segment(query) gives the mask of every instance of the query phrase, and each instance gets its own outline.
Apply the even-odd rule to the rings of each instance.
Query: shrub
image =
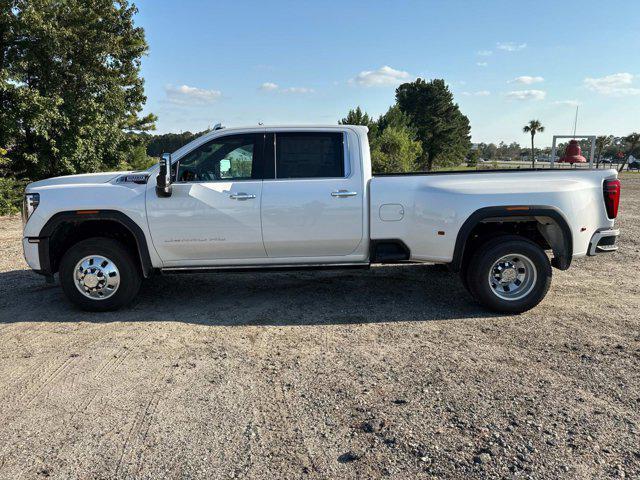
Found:
[[[22,180],[17,180],[13,178],[0,178],[0,215],[12,215],[20,213],[24,189],[28,181]]]

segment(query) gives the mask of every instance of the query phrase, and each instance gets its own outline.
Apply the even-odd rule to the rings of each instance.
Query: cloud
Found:
[[[300,94],[304,94],[313,93],[316,91],[314,89],[305,87],[289,87],[281,90],[282,93]]]
[[[562,101],[556,101],[552,103],[555,105],[562,105],[567,106],[574,107],[574,108],[582,104],[580,102],[576,100],[564,100]]]
[[[271,82],[264,82],[259,88],[259,90],[269,92],[277,92],[285,94],[308,94],[316,92],[314,89],[306,87],[291,87],[281,88],[278,84]]]
[[[519,90],[517,91],[510,91],[505,95],[509,98],[519,100],[543,100],[546,96],[546,92],[541,90]]]
[[[165,88],[166,95],[170,102],[178,104],[203,104],[210,103],[221,97],[222,93],[218,90],[210,90],[184,85],[179,86],[167,85]]]
[[[584,78],[584,85],[590,90],[604,95],[613,96],[623,96],[640,95],[640,88],[632,86],[634,79],[638,77],[628,73],[617,73],[598,78]]]
[[[487,67],[488,65],[488,63],[486,62],[477,62],[476,65],[480,67]]]
[[[488,96],[492,93],[490,91],[486,90],[479,90],[481,91],[469,92],[468,91],[462,92],[462,95],[469,96]]]
[[[349,83],[367,87],[376,86],[390,86],[399,84],[406,80],[410,80],[411,76],[408,72],[394,69],[391,67],[385,65],[376,70],[370,71],[362,71],[354,78],[348,81]]]
[[[516,83],[525,84],[527,85],[542,82],[544,81],[544,78],[540,76],[519,76],[514,79],[509,81],[508,83]]]
[[[278,85],[272,82],[264,82],[259,88],[260,90],[265,91],[273,91],[278,89]]]
[[[477,52],[477,55],[482,56],[490,56],[494,53],[490,50],[481,50]]]
[[[527,47],[527,43],[517,44],[513,42],[498,42],[496,46],[498,49],[509,52],[513,52],[522,50]]]

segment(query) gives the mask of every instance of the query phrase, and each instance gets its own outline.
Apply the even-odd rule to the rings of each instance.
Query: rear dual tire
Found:
[[[492,238],[477,248],[467,265],[463,269],[462,273],[464,286],[479,303],[491,310],[508,313],[521,313],[538,305],[546,295],[550,287],[552,275],[552,268],[545,251],[535,243],[523,237],[512,235]]]

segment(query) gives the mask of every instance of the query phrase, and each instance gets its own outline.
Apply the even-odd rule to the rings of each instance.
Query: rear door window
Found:
[[[304,178],[340,178],[345,176],[343,133],[339,132],[293,132],[289,133],[276,133],[276,178],[281,179]]]

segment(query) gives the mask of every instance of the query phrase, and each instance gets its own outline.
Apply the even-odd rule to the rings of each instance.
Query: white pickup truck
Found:
[[[28,265],[51,281],[56,272],[67,298],[85,310],[114,310],[134,300],[143,279],[156,273],[319,268],[365,268],[377,263],[427,262],[447,264],[460,274],[464,285],[477,302],[497,311],[522,312],[540,303],[551,284],[552,267],[568,269],[573,258],[615,250],[619,231],[614,228],[621,187],[615,170],[521,170],[372,175],[366,127],[341,125],[313,127],[263,127],[218,129],[191,142],[146,171],[101,173],[58,177],[29,184],[25,192],[23,250]]]

